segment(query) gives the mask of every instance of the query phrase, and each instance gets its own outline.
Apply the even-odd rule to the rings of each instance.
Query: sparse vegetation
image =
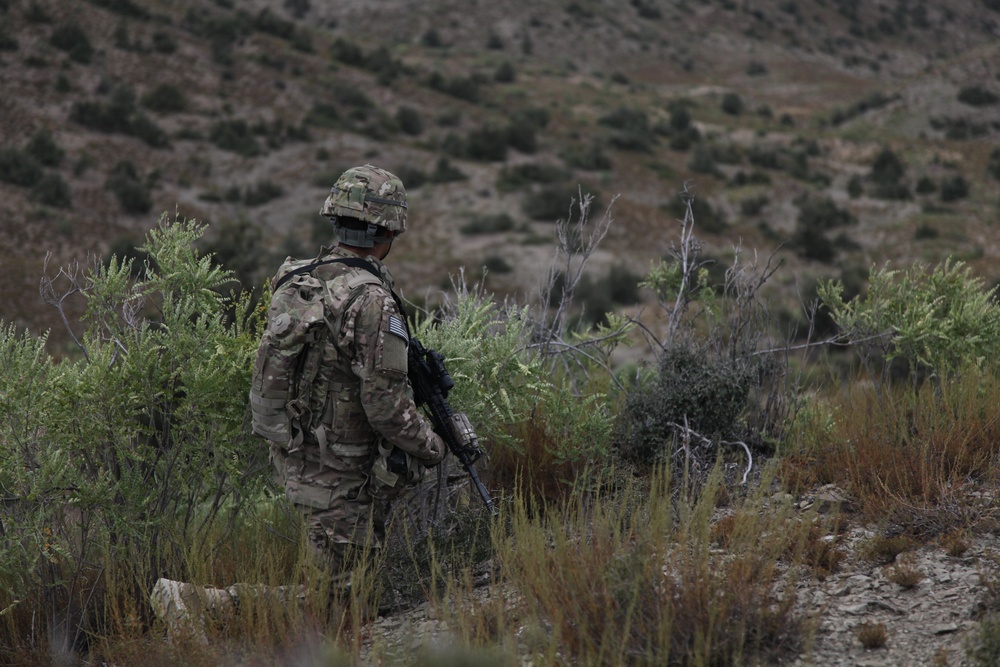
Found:
[[[160,380],[154,364],[179,361],[174,348],[146,349],[140,339],[191,330],[206,310],[165,331],[161,293],[147,293],[142,312],[99,310],[108,289],[135,305],[148,257],[116,245],[135,261],[128,279],[43,311],[32,298],[45,249],[56,263],[120,237],[157,206],[188,210],[213,222],[199,247],[241,280],[206,289],[259,294],[279,255],[311,256],[332,234],[315,210],[343,168],[370,161],[400,174],[410,193],[413,229],[391,255],[405,294],[428,312],[425,331],[447,354],[491,455],[483,477],[501,500],[502,516],[493,524],[460,499],[430,535],[395,524],[393,564],[412,576],[399,591],[361,585],[356,595],[383,606],[428,602],[460,655],[477,664],[783,664],[781,646],[812,651],[814,626],[783,595],[849,567],[875,567],[898,587],[938,585],[906,567],[933,557],[981,563],[992,520],[984,489],[996,487],[994,319],[997,250],[988,243],[998,208],[998,74],[984,54],[995,43],[995,0],[954,8],[921,0],[868,6],[854,0],[670,3],[634,0],[615,11],[591,0],[504,8],[517,21],[482,21],[471,5],[460,17],[432,1],[418,24],[383,7],[290,0],[249,8],[233,0],[194,0],[188,3],[89,0],[68,13],[52,0],[0,0],[0,42],[9,133],[0,149],[0,180],[9,242],[0,245],[4,315],[19,326],[0,346],[0,461],[6,456],[28,386],[10,379],[10,343],[41,349],[20,327],[51,332],[37,358],[47,377],[78,378],[75,389],[44,395],[43,426],[17,441],[18,452],[68,443],[70,427],[95,444],[99,418],[51,426],[61,404],[94,405],[105,386],[76,368],[86,346],[109,385],[137,387],[161,413],[121,431],[139,439],[160,435],[178,405],[188,409],[190,433],[217,407]],[[293,613],[264,605],[209,630],[210,646],[167,645],[146,601],[152,564],[199,584],[322,581],[303,562],[298,530],[265,480],[266,463],[240,471],[263,485],[208,518],[210,500],[191,511],[200,533],[177,530],[182,512],[161,516],[157,543],[137,529],[114,542],[104,538],[130,510],[106,505],[107,477],[75,487],[61,483],[88,470],[83,439],[63,446],[71,463],[0,467],[0,663],[208,664],[281,661],[304,645],[305,662],[394,662],[394,654],[358,624],[336,621],[315,598]],[[691,267],[687,337],[664,334],[673,304],[656,290],[680,284],[668,230],[688,213],[668,190],[691,175],[700,254]],[[589,231],[548,224],[581,214],[579,182],[619,199],[616,224],[593,264],[574,281],[576,264],[586,262]],[[565,315],[555,340],[533,301],[527,314],[511,304],[534,292],[535,263],[559,240],[569,255],[544,303]],[[733,307],[725,288],[747,255],[729,246],[742,240],[781,269],[765,290]],[[718,427],[663,388],[683,370],[728,429]],[[992,665],[990,599],[970,632],[968,661]],[[814,516],[807,507],[818,485],[844,489],[848,515]],[[246,346],[211,331],[199,354],[205,369]],[[642,426],[662,428],[640,456],[622,443]],[[497,295],[448,287],[459,265]],[[720,316],[767,300],[751,328]],[[31,479],[53,482],[26,504],[11,501]],[[503,604],[478,589],[487,578],[515,590]],[[415,638],[408,658],[424,662],[454,657],[449,650],[423,651]],[[799,345],[784,365],[765,352],[788,337]],[[644,400],[653,405],[629,427],[611,420]],[[887,645],[894,654],[911,636],[892,621]],[[106,462],[119,441],[105,434],[91,461]],[[761,332],[757,347],[727,345],[746,328]],[[845,283],[838,298],[819,299],[831,276]],[[941,268],[949,255],[967,261],[968,273]],[[78,527],[94,538],[83,555],[74,539]],[[125,475],[152,463],[119,458]],[[927,638],[956,652],[955,634]],[[220,476],[204,482],[206,492],[237,480]],[[870,266],[895,270],[898,289]],[[225,396],[235,402],[246,390],[230,383]],[[92,412],[125,421],[123,408]],[[862,524],[877,537],[854,544]],[[784,545],[752,536],[792,535]],[[49,654],[67,643],[76,656]],[[724,594],[706,596],[705,580]]]

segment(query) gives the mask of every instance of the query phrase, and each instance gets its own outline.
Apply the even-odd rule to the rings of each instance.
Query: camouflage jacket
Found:
[[[346,472],[367,472],[374,458],[374,449],[379,440],[397,447],[418,460],[437,463],[444,454],[445,445],[415,404],[407,376],[407,329],[392,293],[393,280],[384,264],[373,256],[368,261],[378,270],[384,284],[365,284],[354,289],[342,307],[342,312],[328,312],[328,317],[335,329],[324,347],[319,382],[328,383],[329,391],[317,425],[314,418],[313,430],[317,443],[308,443],[305,455],[309,458],[317,453],[323,465]],[[327,282],[342,273],[359,270],[337,262],[316,268],[311,275]],[[357,258],[355,254],[340,248],[325,250],[320,259]],[[307,451],[314,446],[320,451]]]

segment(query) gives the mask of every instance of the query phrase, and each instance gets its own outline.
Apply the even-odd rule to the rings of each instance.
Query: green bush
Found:
[[[192,247],[202,230],[192,223],[164,221],[143,246],[153,260],[143,280],[134,281],[132,264],[115,259],[90,271],[79,283],[88,296],[80,354],[55,364],[45,351],[45,339],[16,334],[14,326],[0,324],[0,483],[5,492],[0,514],[5,542],[0,554],[0,599],[12,617],[34,619],[20,636],[17,622],[5,623],[0,631],[5,656],[11,648],[32,646],[38,633],[53,638],[41,652],[68,657],[87,636],[106,636],[113,620],[105,613],[116,594],[143,600],[158,576],[183,578],[191,574],[177,568],[186,547],[207,554],[217,553],[210,531],[201,530],[224,513],[234,519],[263,486],[267,451],[246,427],[246,398],[257,337],[246,327],[248,308],[215,292],[230,276],[199,257]]]
[[[468,158],[481,161],[501,161],[506,160],[508,144],[508,131],[504,128],[488,124],[470,131],[466,137],[464,144],[464,153]]]
[[[24,187],[32,187],[42,179],[43,173],[41,166],[35,158],[26,152],[13,148],[5,147],[0,149],[0,181]]]
[[[43,128],[34,133],[25,148],[25,152],[43,166],[54,167],[58,166],[63,160],[65,153],[55,141],[51,133],[47,129]]]
[[[283,188],[279,185],[269,180],[262,180],[247,188],[242,199],[246,205],[252,207],[264,204],[280,197],[284,194]]]
[[[747,410],[751,386],[759,370],[749,363],[733,360],[694,343],[671,345],[664,350],[659,362],[656,375],[649,385],[630,392],[618,425],[617,448],[626,460],[649,467],[666,461],[676,466],[672,453],[678,438],[678,427],[688,428],[707,438],[740,439],[744,437],[742,417]]]
[[[71,108],[70,119],[90,129],[108,133],[120,133],[137,137],[154,148],[165,147],[170,144],[166,133],[147,116],[137,110],[133,90],[125,85],[113,89],[110,101],[106,104],[94,101],[75,102]]]
[[[467,177],[460,169],[456,167],[445,157],[440,157],[436,163],[434,171],[429,176],[431,181],[437,183],[444,183],[465,180]]]
[[[514,229],[515,223],[512,217],[506,213],[491,215],[483,215],[477,216],[459,228],[460,232],[467,235],[490,234],[510,231]]]
[[[609,138],[610,145],[623,150],[630,150],[644,152],[651,150],[651,146],[656,140],[651,128],[647,112],[643,110],[629,107],[620,107],[598,119],[599,124],[616,130]]]
[[[59,174],[51,173],[43,176],[33,187],[31,193],[32,200],[45,205],[65,209],[70,208],[72,203],[70,188],[64,179]]]
[[[997,104],[1000,100],[1000,96],[988,89],[980,85],[965,86],[958,92],[957,99],[963,103],[972,106],[989,106]]]
[[[968,197],[969,193],[969,185],[962,175],[957,174],[953,176],[945,179],[941,182],[940,191],[940,198],[942,202],[953,202]]]
[[[692,212],[700,230],[710,233],[721,233],[727,229],[727,223],[724,213],[714,208],[702,198],[695,198],[691,204]],[[684,218],[687,208],[685,202],[679,197],[675,197],[664,207],[667,213],[675,219],[680,220]]]
[[[184,112],[187,108],[187,100],[183,91],[176,85],[163,83],[157,85],[145,93],[141,99],[141,104],[152,111],[166,114]]]
[[[16,38],[8,34],[4,26],[0,25],[0,52],[4,51],[11,52],[17,51],[19,49],[20,45]]]
[[[691,158],[688,163],[688,168],[693,172],[703,174],[720,175],[713,152],[710,147],[701,142],[693,152]]]
[[[575,220],[579,213],[579,191],[576,186],[563,184],[547,185],[536,191],[529,193],[523,203],[522,208],[525,215],[534,220],[553,222],[560,220]],[[590,210],[600,210],[599,196],[592,192],[595,197]]]
[[[131,0],[89,0],[90,3],[108,10],[128,18],[143,19],[147,19],[151,16],[148,11]]]
[[[474,76],[468,76],[464,77],[460,76],[446,78],[438,72],[434,72],[428,77],[427,82],[428,87],[465,101],[474,103],[479,101],[480,92],[479,88],[480,82],[478,78]]]
[[[70,21],[55,28],[49,40],[53,46],[67,53],[72,60],[84,64],[89,63],[93,54],[93,48],[86,33],[80,25],[74,21]]]
[[[105,183],[105,188],[113,193],[126,213],[135,215],[148,213],[152,206],[152,197],[148,186],[142,181],[134,164],[126,160],[116,164]]]
[[[209,131],[209,140],[220,148],[248,157],[254,157],[261,154],[261,147],[253,136],[247,122],[241,118],[231,120],[221,120],[214,122]]]
[[[510,192],[527,188],[533,185],[558,183],[570,177],[567,171],[556,166],[542,163],[524,163],[505,167],[501,170],[496,183],[497,189],[503,192]]]
[[[966,264],[949,260],[931,269],[921,264],[916,264],[904,271],[872,268],[866,293],[849,300],[843,298],[843,284],[829,280],[820,287],[819,294],[842,332],[868,349],[876,351],[889,363],[898,358],[908,363],[914,381],[923,370],[929,370],[934,377],[941,378],[969,364],[981,367],[995,360],[1000,352],[1000,306],[994,298],[995,294],[982,280],[973,276]],[[876,373],[872,377],[886,377],[888,366],[882,374]]]
[[[609,170],[612,166],[612,162],[599,143],[582,144],[575,142],[564,149],[560,156],[568,166],[579,169],[595,171]]]
[[[987,166],[987,173],[995,179],[1000,180],[1000,148],[994,148],[990,154]]]
[[[848,211],[840,208],[831,199],[824,197],[805,197],[797,202],[800,208],[796,221],[795,231],[792,238],[792,245],[803,258],[830,263],[836,255],[836,247],[828,237],[827,232],[838,227],[855,224],[858,219]]]
[[[424,127],[420,113],[412,107],[405,105],[400,106],[395,115],[395,119],[401,131],[408,135],[415,136],[420,135],[423,131]]]
[[[730,92],[723,95],[720,107],[723,112],[727,114],[737,116],[743,113],[744,107],[742,99],[738,94]]]
[[[915,191],[919,194],[929,194],[937,191],[937,185],[929,176],[923,176],[916,182]]]
[[[52,23],[52,18],[46,9],[35,0],[32,1],[25,10],[24,18],[30,23],[37,24],[48,24]]]
[[[168,55],[175,53],[177,49],[177,43],[170,34],[161,30],[157,30],[152,33],[151,42],[152,48],[155,52]]]
[[[513,65],[509,61],[505,61],[496,68],[493,76],[494,80],[499,83],[512,83],[516,77],[516,71]]]
[[[896,154],[889,148],[883,148],[873,162],[870,178],[877,186],[894,185],[898,183],[905,173],[905,166]]]

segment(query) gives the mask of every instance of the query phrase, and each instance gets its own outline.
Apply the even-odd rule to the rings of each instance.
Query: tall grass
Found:
[[[995,409],[1000,401],[1000,376],[994,370],[966,369],[943,382],[926,382],[917,392],[905,385],[876,391],[871,385],[854,384],[831,398],[823,409],[810,413],[810,425],[798,434],[804,444],[793,457],[785,460],[788,476],[814,483],[835,483],[845,488],[857,499],[863,520],[878,521],[887,517],[907,516],[910,525],[922,514],[925,525],[912,527],[941,534],[959,526],[952,524],[973,518],[965,500],[967,493],[978,485],[994,485],[1000,477],[1000,416]]]

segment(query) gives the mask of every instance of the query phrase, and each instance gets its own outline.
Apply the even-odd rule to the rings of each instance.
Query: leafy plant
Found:
[[[165,216],[142,248],[151,258],[140,280],[131,262],[114,258],[83,273],[73,265],[43,280],[43,297],[65,317],[66,299],[82,294],[87,305],[77,358],[54,364],[44,351],[44,338],[35,339],[8,326],[0,328],[0,479],[5,495],[0,517],[7,540],[0,556],[0,606],[19,615],[34,614],[53,640],[53,655],[69,653],[87,633],[100,632],[108,617],[95,613],[114,584],[128,591],[148,591],[167,563],[176,561],[178,544],[218,546],[207,527],[223,512],[235,517],[248,494],[261,487],[261,448],[245,429],[246,394],[255,346],[246,303],[233,303],[215,291],[231,277],[195,251],[194,244],[204,228],[190,221],[169,222]],[[21,646],[23,638],[7,636],[2,645]]]
[[[864,353],[863,358],[869,367],[877,360],[884,360],[882,371],[872,373],[884,382],[889,378],[889,364],[896,358],[907,362],[913,383],[926,372],[937,378],[948,377],[964,365],[982,366],[1000,354],[1000,307],[983,281],[973,276],[966,264],[949,260],[931,269],[919,263],[905,270],[871,269],[867,293],[845,302],[842,296],[843,284],[830,280],[819,287],[819,295],[847,340],[856,342]]]

